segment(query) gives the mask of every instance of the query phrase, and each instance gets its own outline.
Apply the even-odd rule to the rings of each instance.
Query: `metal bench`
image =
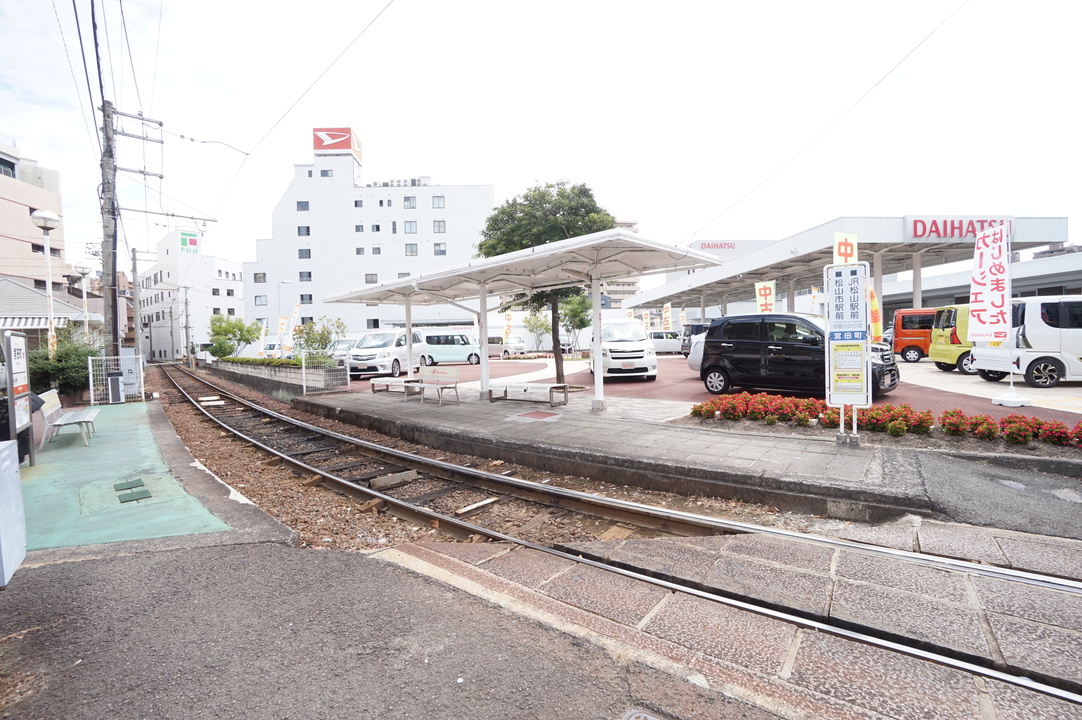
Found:
[[[495,388],[490,388],[488,392],[489,401],[494,402],[502,400],[512,400],[547,403],[551,406],[564,405],[568,404],[568,384],[527,383],[511,383],[499,385]],[[539,396],[533,393],[547,391],[547,396]],[[497,391],[502,388],[502,394],[496,395]]]
[[[374,378],[370,382],[372,392],[390,391],[394,388],[401,388],[405,400],[418,395],[423,404],[427,390],[435,391],[441,406],[446,390],[454,391],[456,402],[459,402],[457,387],[459,375],[459,367],[444,367],[422,366],[415,377],[411,379],[399,378]]]
[[[89,440],[96,431],[94,423],[99,410],[95,408],[88,408],[77,410],[65,411],[62,407],[56,390],[48,390],[40,396],[43,402],[41,409],[44,418],[45,426],[39,449],[43,446],[47,439],[51,441],[63,426],[76,425],[80,431],[85,445],[89,445]]]

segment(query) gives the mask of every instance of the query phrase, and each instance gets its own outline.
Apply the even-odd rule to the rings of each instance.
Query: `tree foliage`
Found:
[[[89,379],[88,358],[100,355],[100,348],[82,341],[64,337],[58,332],[57,348],[54,358],[50,361],[47,348],[43,348],[30,352],[27,359],[30,384],[34,392],[40,394],[54,386],[60,394],[76,394],[89,389]]]
[[[532,311],[523,319],[523,325],[527,332],[531,333],[534,337],[534,349],[540,351],[543,337],[550,333],[550,326],[549,321],[544,318],[536,311]]]
[[[207,351],[216,358],[224,357],[241,354],[246,346],[258,340],[262,331],[262,327],[257,321],[247,325],[242,318],[218,314],[210,316],[210,346]]]
[[[293,337],[295,346],[309,353],[327,350],[339,339],[345,336],[349,330],[345,322],[338,318],[322,317],[318,322],[310,321],[294,329]]]
[[[589,187],[584,184],[572,185],[565,181],[530,188],[520,196],[508,200],[487,219],[478,248],[479,256],[491,257],[605,230],[615,227],[615,218],[598,204]],[[563,360],[560,344],[560,302],[583,292],[581,287],[542,291],[524,298],[520,304],[534,312],[549,307],[551,314],[551,331],[557,382],[564,383]]]
[[[590,326],[592,322],[591,312],[592,308],[591,299],[586,294],[581,294],[562,301],[559,305],[562,329],[568,333],[571,341],[571,347],[578,348],[578,339],[581,331]]]

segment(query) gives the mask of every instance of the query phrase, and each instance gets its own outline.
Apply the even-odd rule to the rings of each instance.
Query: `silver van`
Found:
[[[388,375],[399,377],[408,366],[408,335],[406,330],[373,331],[361,337],[349,351],[349,373],[351,377],[363,374]],[[414,331],[412,336],[413,346],[414,370],[424,363],[425,348],[420,332]]]
[[[510,336],[505,340],[503,336],[491,336],[487,338],[488,344],[488,353],[490,357],[499,357],[502,359],[507,359],[513,356],[523,355],[526,353],[524,340],[519,336]]]
[[[1062,381],[1082,380],[1082,295],[1038,296],[1013,299],[1011,305],[1011,328],[1007,340],[1000,342],[978,342],[971,352],[971,361],[979,376],[988,381],[1000,381],[1010,373],[1021,374],[1029,386],[1036,388],[1052,387]]]

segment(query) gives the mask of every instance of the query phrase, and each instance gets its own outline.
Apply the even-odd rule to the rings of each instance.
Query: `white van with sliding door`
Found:
[[[641,321],[635,320],[604,322],[601,327],[601,355],[602,377],[606,379],[620,377],[639,377],[649,381],[657,380],[658,366],[655,348]],[[590,372],[594,372],[594,362],[590,363]]]
[[[425,349],[421,362],[424,364],[435,365],[441,362],[467,362],[471,364],[476,364],[480,363],[481,349],[473,339],[462,333],[454,332],[434,331],[425,329],[421,331]]]
[[[999,343],[978,342],[971,352],[973,366],[984,380],[1001,381],[1010,373],[1021,374],[1030,386],[1036,388],[1052,387],[1062,380],[1082,380],[1082,295],[1038,296],[1013,299],[1011,305],[1012,326],[1008,339]]]

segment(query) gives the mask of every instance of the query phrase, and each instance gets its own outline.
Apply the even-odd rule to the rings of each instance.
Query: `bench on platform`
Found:
[[[564,405],[568,404],[568,384],[529,383],[511,383],[507,384],[497,384],[489,389],[488,396],[490,403],[502,400],[514,400],[534,402],[547,402],[551,406]],[[535,393],[546,393],[540,396]],[[497,393],[502,390],[502,395]]]
[[[74,425],[78,427],[82,436],[85,445],[89,445],[89,440],[96,431],[94,423],[99,410],[94,408],[87,408],[79,410],[65,411],[61,405],[57,391],[53,389],[46,392],[40,396],[43,402],[41,409],[44,419],[45,427],[39,448],[43,447],[46,440],[51,441],[63,426]]]
[[[412,396],[419,396],[423,404],[427,390],[435,391],[441,406],[446,391],[453,391],[457,402],[459,402],[457,387],[459,375],[459,367],[444,367],[422,366],[415,377],[411,379],[401,378],[373,378],[370,382],[372,392],[390,391],[394,388],[400,388],[405,400]]]

